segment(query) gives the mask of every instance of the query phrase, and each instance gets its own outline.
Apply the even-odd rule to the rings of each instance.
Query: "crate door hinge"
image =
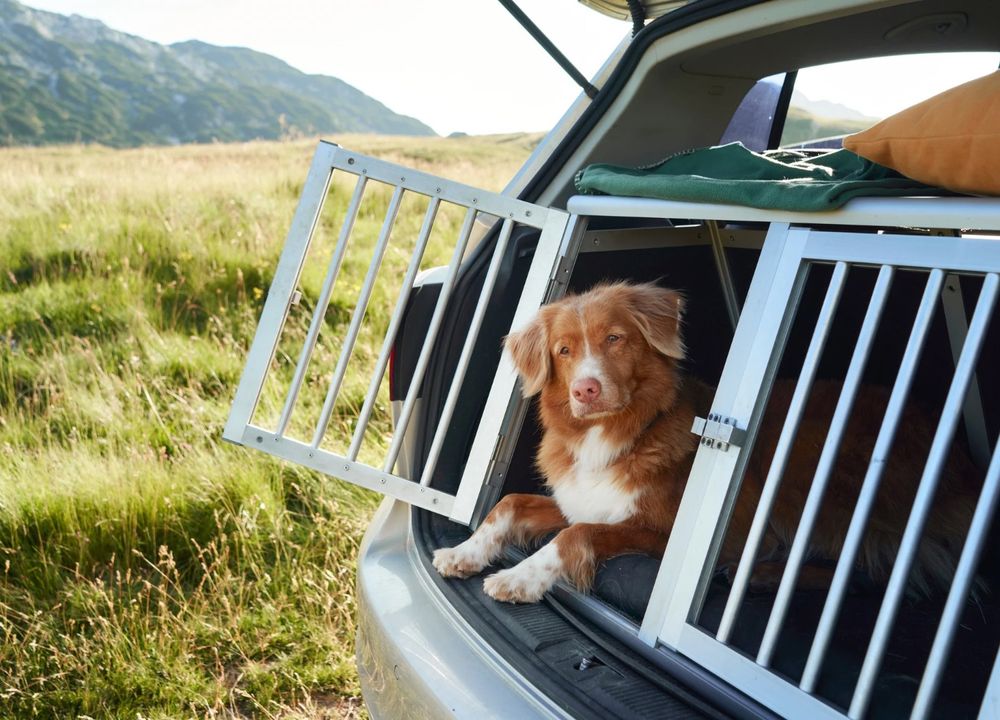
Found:
[[[553,272],[551,279],[556,283],[564,285],[568,285],[569,280],[575,263],[575,258],[571,258],[570,255],[562,255],[559,260]]]
[[[727,451],[731,447],[742,448],[746,438],[746,430],[736,427],[736,419],[714,414],[710,414],[707,420],[701,417],[696,417],[690,431],[701,438],[700,443],[710,448],[716,448],[723,451]]]

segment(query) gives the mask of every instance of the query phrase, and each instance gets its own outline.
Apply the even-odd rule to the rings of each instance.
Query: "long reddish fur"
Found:
[[[565,576],[580,589],[588,590],[601,560],[633,551],[659,556],[664,551],[699,443],[690,430],[695,415],[706,416],[715,390],[682,372],[679,364],[684,352],[680,329],[683,299],[677,292],[648,285],[607,284],[543,307],[534,322],[506,340],[522,378],[526,396],[540,391],[539,410],[543,433],[535,461],[550,488],[555,488],[574,462],[571,451],[594,425],[627,451],[611,466],[623,493],[639,492],[634,514],[620,523],[568,523],[551,496],[514,493],[503,498],[484,521],[486,526],[511,513],[508,541],[526,546],[553,532]],[[759,587],[773,587],[780,579],[784,564],[773,559],[792,541],[839,392],[840,384],[819,382],[811,394],[769,523],[752,581]],[[906,408],[898,441],[857,562],[874,580],[884,580],[891,569],[925,457],[931,430],[926,418],[913,408]],[[810,557],[837,558],[872,449],[853,439],[877,435],[888,396],[881,390],[864,388],[858,398],[826,493],[836,501],[826,502],[811,537]],[[550,339],[579,333],[580,320],[598,336],[609,328],[626,328],[628,343],[603,357],[613,382],[630,391],[630,401],[621,412],[598,418],[575,418],[569,407],[570,364],[561,363]],[[955,452],[941,478],[941,502],[936,503],[918,556],[915,581],[921,589],[946,583],[954,568],[955,545],[967,528],[972,506],[967,486],[973,468],[967,458]],[[755,453],[749,465],[718,562],[731,569],[738,562],[785,416],[793,385],[778,382],[764,418]],[[808,565],[799,576],[799,587],[828,586],[831,570]]]

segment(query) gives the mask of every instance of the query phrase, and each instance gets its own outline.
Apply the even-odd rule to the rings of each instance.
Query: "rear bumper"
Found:
[[[357,662],[363,694],[372,718],[410,718],[473,717],[562,718],[569,717],[534,688],[484,643],[444,600],[415,553],[409,531],[410,507],[387,499],[379,508],[366,534],[358,560],[357,598],[358,604]]]

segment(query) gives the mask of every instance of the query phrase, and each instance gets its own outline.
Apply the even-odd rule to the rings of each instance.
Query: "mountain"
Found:
[[[825,100],[813,101],[798,91],[793,91],[791,102],[786,119],[781,140],[782,144],[791,146],[820,139],[833,138],[861,131],[876,123],[880,119],[871,117],[845,105]],[[839,140],[835,145],[839,147]]]
[[[861,121],[873,124],[880,119],[866,115],[845,105],[825,100],[813,101],[797,90],[792,93],[791,105],[802,109],[815,116],[830,119]]]
[[[0,0],[0,145],[65,143],[70,142],[99,143],[116,147],[156,144],[273,139],[297,133],[309,134],[355,132],[434,136],[434,131],[416,119],[394,113],[379,102],[335,77],[303,74],[277,58],[247,49],[220,47],[194,41],[163,45],[113,30],[96,20],[35,10],[11,0]]]

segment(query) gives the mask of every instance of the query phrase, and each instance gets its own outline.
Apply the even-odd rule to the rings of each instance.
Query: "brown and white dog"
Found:
[[[551,495],[513,494],[503,497],[467,542],[434,552],[434,565],[443,576],[468,577],[493,564],[509,544],[528,546],[556,531],[555,538],[514,567],[500,571],[484,580],[484,590],[495,599],[513,602],[535,602],[561,578],[586,591],[601,560],[627,553],[663,554],[699,442],[690,430],[694,416],[708,413],[714,389],[684,374],[678,365],[685,355],[680,328],[684,300],[678,292],[647,284],[607,284],[542,307],[530,325],[506,338],[506,345],[522,378],[525,397],[541,392],[539,407],[543,433],[536,460]],[[781,578],[782,564],[773,559],[791,544],[826,429],[822,409],[836,402],[838,385],[817,382],[800,429],[753,576],[755,586],[773,587]],[[905,467],[885,479],[858,562],[877,580],[887,577],[907,518],[900,504],[911,501],[921,470],[916,456],[903,458]],[[918,559],[917,582],[945,581],[953,567],[952,539],[960,539],[970,515],[968,496],[958,491],[964,467],[952,462],[943,476],[945,504],[936,506]],[[777,385],[753,457],[766,459],[749,465],[720,558],[722,567],[736,566],[783,419],[791,386]],[[812,555],[836,558],[853,508],[853,502],[838,502],[823,511],[811,540]],[[838,499],[858,490],[867,462],[845,442],[828,492]],[[847,435],[877,431],[886,399],[876,393],[860,395]],[[831,570],[806,565],[798,584],[807,587],[828,586]],[[901,443],[928,446],[918,418],[909,414],[902,421],[911,424]],[[858,423],[876,423],[875,428],[857,427]]]

